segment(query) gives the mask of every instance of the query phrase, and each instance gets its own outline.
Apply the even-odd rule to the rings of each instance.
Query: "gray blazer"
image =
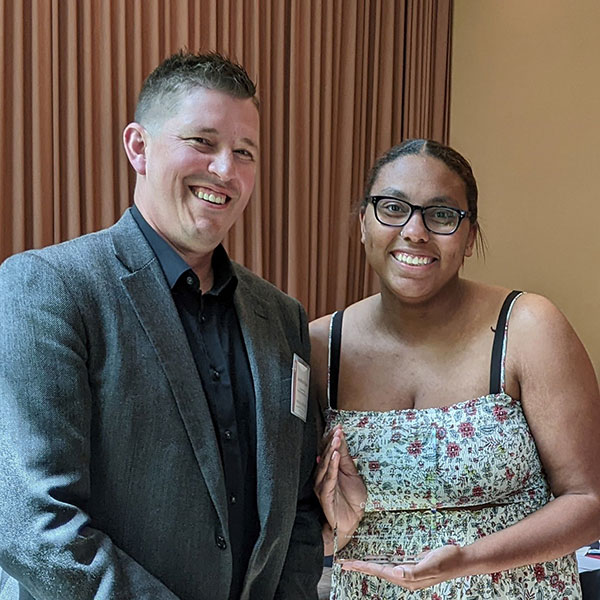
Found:
[[[160,265],[128,210],[114,227],[55,246],[12,256],[0,269],[0,600],[48,599],[227,600],[232,569],[224,479],[217,442],[207,404],[187,340]],[[233,265],[239,280],[234,300],[248,354],[256,394],[258,509],[261,531],[250,560],[242,599],[315,599],[322,560],[320,525],[310,481],[316,453],[315,413],[312,404],[306,424],[290,412],[292,354],[310,360],[306,316],[300,304],[239,265]]]

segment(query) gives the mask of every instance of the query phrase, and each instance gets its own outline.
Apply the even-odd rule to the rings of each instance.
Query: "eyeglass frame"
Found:
[[[453,207],[440,205],[422,206],[412,204],[404,199],[391,196],[379,195],[367,196],[367,201],[373,205],[375,218],[381,225],[392,227],[403,227],[409,222],[416,210],[421,211],[421,217],[424,227],[431,233],[438,235],[453,235],[459,228],[463,220],[472,215],[471,211],[466,211]],[[424,211],[432,208],[443,208],[458,213],[458,221],[454,230],[444,233],[433,231],[427,224],[424,217]],[[405,222],[401,224],[393,225],[382,221],[378,214],[377,205],[382,200],[392,200],[404,203],[410,207],[410,212]]]

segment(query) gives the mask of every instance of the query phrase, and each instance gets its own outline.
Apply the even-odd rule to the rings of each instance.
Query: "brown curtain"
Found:
[[[243,218],[229,234],[226,244],[231,256],[303,302],[312,318],[375,292],[376,282],[364,262],[355,219],[350,218],[351,205],[361,195],[365,173],[378,154],[406,137],[428,137],[448,141],[449,69],[452,0],[0,0],[1,63],[0,96],[0,260],[17,251],[51,244],[111,225],[131,202],[134,177],[122,149],[121,131],[133,114],[137,94],[145,76],[165,57],[181,47],[224,52],[244,64],[257,83],[261,105],[261,164],[254,197]]]

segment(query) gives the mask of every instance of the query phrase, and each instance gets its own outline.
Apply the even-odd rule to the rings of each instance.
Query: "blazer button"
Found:
[[[224,550],[227,548],[227,544],[225,539],[222,535],[217,535],[216,538],[216,544],[219,549]]]

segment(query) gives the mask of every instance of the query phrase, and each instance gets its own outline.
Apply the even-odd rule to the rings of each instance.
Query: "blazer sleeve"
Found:
[[[321,509],[313,490],[313,471],[316,463],[317,447],[317,413],[314,398],[309,398],[309,405],[302,450],[300,470],[300,484],[296,514],[283,570],[275,597],[276,600],[317,600],[317,587],[323,568],[323,546],[322,542]],[[310,356],[310,346],[306,313],[299,304],[301,336],[304,356]]]
[[[37,254],[30,252],[7,259],[0,271],[0,567],[38,600],[124,599],[149,600],[178,600],[173,593],[129,556],[113,544],[107,535],[92,527],[84,508],[90,495],[89,455],[92,398],[86,364],[88,343],[84,321],[74,293],[67,283],[69,274],[60,274],[55,267]]]

